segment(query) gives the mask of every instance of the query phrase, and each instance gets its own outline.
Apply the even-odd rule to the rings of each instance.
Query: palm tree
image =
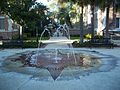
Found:
[[[77,1],[77,0],[76,1],[81,8],[80,19],[80,44],[82,44],[84,39],[83,34],[84,29],[83,28],[83,11],[85,3],[86,3],[85,0],[81,0]]]
[[[80,20],[80,43],[83,43],[83,10],[85,5],[87,5],[87,4],[86,0],[58,0],[60,3],[67,2],[75,3],[81,7]],[[72,4],[71,3],[71,5],[72,5]]]
[[[88,0],[91,2],[89,2],[91,6],[92,15],[91,20],[91,26],[92,38],[94,37],[94,11],[96,3],[95,1],[97,0]]]
[[[109,37],[109,11],[111,3],[115,0],[106,0],[105,5],[106,3],[106,30],[105,37]]]
[[[95,12],[95,8],[99,6],[101,1],[102,0],[86,0],[89,2],[86,4],[90,4],[92,13],[90,14],[92,14],[91,21],[91,29],[92,37],[93,39],[95,35],[94,31],[95,33],[94,28],[94,24]]]
[[[84,40],[83,33],[83,29],[84,31],[83,26],[83,11],[84,7],[81,1],[81,8],[80,21],[80,44],[82,44]]]

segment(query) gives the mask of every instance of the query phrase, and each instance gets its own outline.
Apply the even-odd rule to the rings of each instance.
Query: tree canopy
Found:
[[[26,27],[31,26],[28,24],[32,23],[30,24],[34,26],[37,21],[44,20],[45,14],[45,12],[43,11],[47,10],[46,6],[45,6],[41,4],[36,2],[36,0],[4,0],[0,1],[0,11],[2,14],[6,14],[7,15],[13,20],[19,24],[23,26],[28,26]]]

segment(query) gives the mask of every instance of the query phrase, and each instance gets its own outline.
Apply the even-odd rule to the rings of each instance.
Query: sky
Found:
[[[58,9],[57,8],[55,4],[52,6],[54,7],[50,7],[50,6],[52,3],[56,3],[56,1],[54,0],[37,0],[37,2],[41,2],[42,3],[49,8],[50,11],[54,11]]]
[[[48,0],[37,0],[37,2],[40,2],[44,4],[44,5],[48,5],[49,4]]]

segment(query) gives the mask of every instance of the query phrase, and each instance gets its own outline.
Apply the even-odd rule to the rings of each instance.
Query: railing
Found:
[[[108,47],[113,48],[114,44],[112,43],[110,38],[92,38],[90,42],[91,44],[91,46],[96,47]]]
[[[1,44],[0,47],[3,48],[23,48],[23,41],[21,40],[1,40]]]

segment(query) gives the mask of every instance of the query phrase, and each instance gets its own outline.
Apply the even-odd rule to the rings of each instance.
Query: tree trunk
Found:
[[[108,6],[106,8],[106,28],[105,37],[107,37],[108,39],[109,35],[109,11],[110,5],[108,3]]]
[[[94,36],[94,8],[95,8],[94,4],[92,5],[91,6],[92,15],[91,20],[91,33],[93,39]]]
[[[116,26],[115,21],[116,23],[116,8],[115,1],[113,1],[113,21],[114,27],[113,28],[117,27]]]
[[[37,45],[39,43],[38,40],[38,28],[36,26],[36,39]]]
[[[82,4],[81,8],[80,21],[80,44],[84,43],[83,42],[83,38],[84,40],[83,35],[83,8],[84,8]]]
[[[0,17],[1,15],[1,7],[0,9]]]

